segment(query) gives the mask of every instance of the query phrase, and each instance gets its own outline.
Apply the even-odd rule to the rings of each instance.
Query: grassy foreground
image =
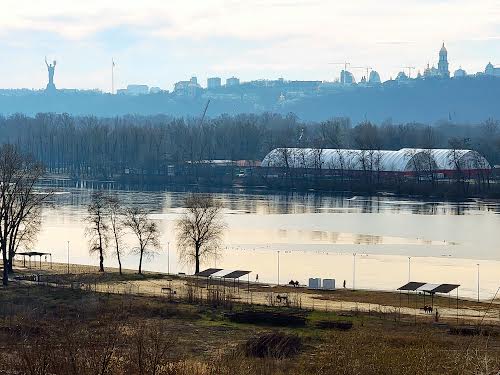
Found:
[[[416,324],[398,320],[383,314],[349,314],[327,311],[308,311],[282,306],[254,306],[222,300],[217,303],[191,302],[179,299],[171,300],[163,296],[104,293],[75,289],[12,283],[9,287],[0,289],[0,374],[180,374],[185,375],[298,374],[497,374],[500,370],[500,332],[497,326],[484,326],[480,334],[466,326],[464,330],[444,324],[436,325],[419,319]],[[155,282],[160,276],[152,274],[143,277],[129,273],[121,277],[114,273],[93,276],[111,281],[144,279]],[[231,319],[232,314],[251,317],[245,321]],[[92,272],[78,278],[92,278]],[[258,315],[270,318],[257,320]]]

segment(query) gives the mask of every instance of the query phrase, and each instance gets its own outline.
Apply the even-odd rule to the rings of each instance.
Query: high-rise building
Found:
[[[379,74],[377,71],[373,70],[370,73],[368,82],[371,84],[379,84],[381,83],[381,79]]]
[[[207,88],[210,89],[216,89],[221,87],[221,78],[219,77],[212,77],[207,79]]]
[[[229,87],[234,86],[238,86],[240,84],[240,80],[239,79],[235,77],[231,77],[226,80],[226,86]]]
[[[445,48],[444,41],[440,50],[439,55],[438,70],[440,75],[444,78],[448,78],[450,77],[449,66],[447,56],[447,49]]]
[[[354,77],[352,73],[346,70],[342,70],[340,76],[340,82],[343,84],[355,84],[356,82]]]

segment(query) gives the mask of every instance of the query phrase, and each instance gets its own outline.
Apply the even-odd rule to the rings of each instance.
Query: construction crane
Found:
[[[369,73],[371,69],[372,71],[372,67],[364,66],[361,66],[357,67],[352,67],[350,68],[357,69],[361,69],[366,70],[366,81],[368,81],[369,77]]]
[[[201,118],[200,121],[200,126],[204,125],[203,124],[203,122],[205,118],[208,107],[210,103],[210,99],[209,99],[206,104]]]
[[[347,67],[351,64],[348,62],[332,62],[327,64],[332,65],[344,65],[344,70],[345,72],[347,71]],[[343,78],[341,83],[344,84],[345,84],[345,75],[344,73],[344,78]]]
[[[408,69],[408,78],[411,78],[411,74],[412,70],[416,69],[415,67],[411,66],[405,66],[401,68],[406,69]]]

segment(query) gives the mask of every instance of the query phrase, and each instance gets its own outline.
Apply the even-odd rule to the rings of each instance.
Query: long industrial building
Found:
[[[465,174],[489,173],[491,169],[489,162],[476,151],[463,149],[458,150],[446,149],[427,149],[405,148],[396,151],[390,150],[371,150],[337,149],[289,148],[277,148],[268,153],[261,163],[261,167],[285,169],[294,168],[306,169],[356,171],[363,172],[370,171],[374,172],[397,173],[412,175],[421,172],[441,173],[445,175],[459,171]]]

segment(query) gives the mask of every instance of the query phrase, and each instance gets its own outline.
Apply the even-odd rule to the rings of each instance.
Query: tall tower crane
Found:
[[[357,69],[363,69],[365,70],[366,68],[366,79],[368,82],[369,77],[369,73],[371,69],[372,71],[372,67],[366,66],[360,66],[358,67],[352,67],[350,68]]]
[[[327,64],[334,65],[344,65],[344,71],[347,71],[347,67],[351,64],[348,62],[332,62]],[[345,75],[344,73],[344,78],[343,78],[341,83],[344,84],[345,84]]]

